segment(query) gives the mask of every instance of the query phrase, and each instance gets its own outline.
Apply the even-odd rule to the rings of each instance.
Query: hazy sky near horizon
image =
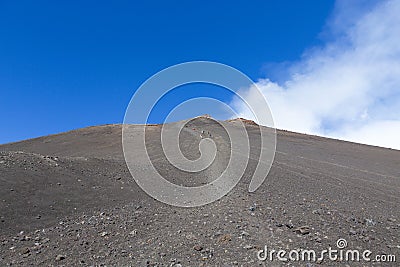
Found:
[[[400,149],[396,136],[400,134],[399,46],[400,24],[396,16],[400,1],[346,1],[328,1],[204,1],[200,2],[168,1],[145,1],[138,3],[127,1],[112,3],[104,1],[66,2],[40,1],[0,1],[0,112],[2,116],[2,129],[0,133],[0,144],[92,125],[122,122],[125,110],[136,89],[147,79],[158,71],[175,64],[196,60],[216,61],[235,67],[255,81],[270,103],[277,127],[291,130],[328,136]],[[234,104],[229,94],[216,92],[214,87],[195,85],[170,96],[158,105],[158,112],[153,113],[150,122],[161,122],[172,105],[193,97],[214,96],[227,103]],[[251,97],[252,87],[245,92]]]

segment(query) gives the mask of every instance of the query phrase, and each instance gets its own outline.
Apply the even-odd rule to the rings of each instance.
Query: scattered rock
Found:
[[[100,236],[104,237],[108,235],[108,232],[104,231],[105,232],[101,232],[100,235]]]
[[[21,249],[21,253],[22,255],[27,254],[31,253],[30,252],[30,249],[27,247],[25,247]]]
[[[137,230],[136,229],[132,231],[131,230],[130,235],[135,236],[137,235]]]
[[[250,234],[248,232],[244,231],[242,231],[241,234],[242,237],[246,236],[250,236]]]
[[[388,218],[387,221],[392,222],[396,222],[396,219],[394,218]]]
[[[217,231],[214,235],[216,237],[221,236],[223,233],[221,231]]]
[[[56,257],[56,261],[60,261],[65,259],[67,257],[64,255],[57,255]]]
[[[296,232],[298,234],[305,235],[310,233],[310,227],[308,226],[302,226],[300,227],[299,227],[295,229],[294,228],[294,232]]]
[[[203,247],[199,245],[195,245],[193,248],[194,250],[199,251],[203,250]]]
[[[227,234],[220,236],[220,239],[219,237],[218,242],[222,243],[226,243],[230,241],[231,241],[231,235]]]
[[[194,234],[190,233],[188,233],[185,237],[187,238],[185,239],[191,240],[196,238]]]
[[[290,220],[287,224],[286,222],[286,227],[289,227],[287,228],[292,229],[294,226],[292,222]]]
[[[375,226],[376,224],[376,222],[371,219],[365,219],[364,222],[366,226]]]
[[[20,238],[20,241],[27,241],[31,240],[31,237],[29,236],[24,236]]]
[[[312,213],[317,215],[321,215],[323,211],[321,210],[323,209],[316,209],[312,211]]]

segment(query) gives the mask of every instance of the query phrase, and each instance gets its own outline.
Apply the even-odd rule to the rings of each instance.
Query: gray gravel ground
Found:
[[[179,208],[166,205],[152,199],[139,188],[131,177],[123,158],[121,143],[121,125],[106,125],[77,130],[0,146],[0,266],[16,265],[77,266],[372,266],[398,266],[400,259],[400,151],[363,145],[278,130],[276,158],[266,181],[255,193],[249,193],[247,189],[256,161],[251,159],[242,181],[226,196],[211,204],[197,208]],[[331,247],[335,250],[338,238],[346,239],[349,249],[372,250],[372,259],[379,254],[395,255],[398,263],[357,262],[330,261],[327,257],[322,261],[264,261],[257,260],[257,252],[266,246],[270,249],[279,250],[312,249],[318,252]],[[158,170],[174,182],[195,185],[201,184],[210,177],[188,175],[168,165],[164,157],[155,157],[154,161]],[[226,141],[226,137],[218,124],[205,118],[199,118],[191,122],[189,128],[200,133],[203,128]],[[161,125],[147,126],[150,154],[156,155],[160,152],[159,137]],[[182,134],[182,150],[188,158],[198,155],[197,138]],[[253,152],[257,154],[259,127],[248,125]],[[212,174],[219,173],[227,163],[227,155],[218,155]]]

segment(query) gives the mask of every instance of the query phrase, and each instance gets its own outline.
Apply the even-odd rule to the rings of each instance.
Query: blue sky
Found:
[[[244,72],[254,80],[263,75],[270,63],[298,60],[305,48],[321,43],[320,33],[334,5],[332,1],[245,1],[185,1],[94,1],[0,1],[0,108],[1,120],[0,143],[4,143],[92,125],[122,122],[125,110],[134,91],[150,76],[167,67],[179,63],[196,60],[215,61],[230,65]],[[175,100],[193,95],[207,95],[213,88],[192,88],[192,93],[177,95]],[[151,119],[157,121],[164,116],[155,114]],[[228,96],[220,95],[221,99],[226,100]]]
[[[236,68],[253,79],[266,98],[271,108],[277,128],[400,149],[400,27],[400,0],[354,0],[316,1],[166,1],[136,3],[132,1],[114,3],[103,1],[0,1],[0,109],[1,119],[0,144],[93,125],[122,122],[126,108],[136,89],[148,78],[167,67],[187,61],[203,60],[219,62]],[[216,92],[215,87],[196,84],[178,89],[161,101],[150,117],[150,122],[161,122],[174,105],[192,97],[211,96],[237,107],[241,116],[252,118],[225,90]],[[254,88],[249,87],[243,91],[251,100]]]

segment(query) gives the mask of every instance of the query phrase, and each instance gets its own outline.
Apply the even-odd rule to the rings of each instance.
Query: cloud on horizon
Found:
[[[327,42],[321,47],[313,47],[304,52],[300,61],[291,63],[286,69],[286,77],[283,81],[273,82],[268,77],[258,80],[256,84],[265,96],[273,113],[276,128],[330,137],[367,144],[400,149],[400,15],[400,0],[390,1],[365,1],[353,2],[341,0],[336,2],[334,11],[327,23],[326,30],[321,34]],[[244,89],[250,106],[257,108],[257,100],[254,93],[255,87]],[[254,119],[246,107],[234,99],[232,104],[237,108],[241,116]],[[262,118],[258,118],[259,123],[263,124]]]

